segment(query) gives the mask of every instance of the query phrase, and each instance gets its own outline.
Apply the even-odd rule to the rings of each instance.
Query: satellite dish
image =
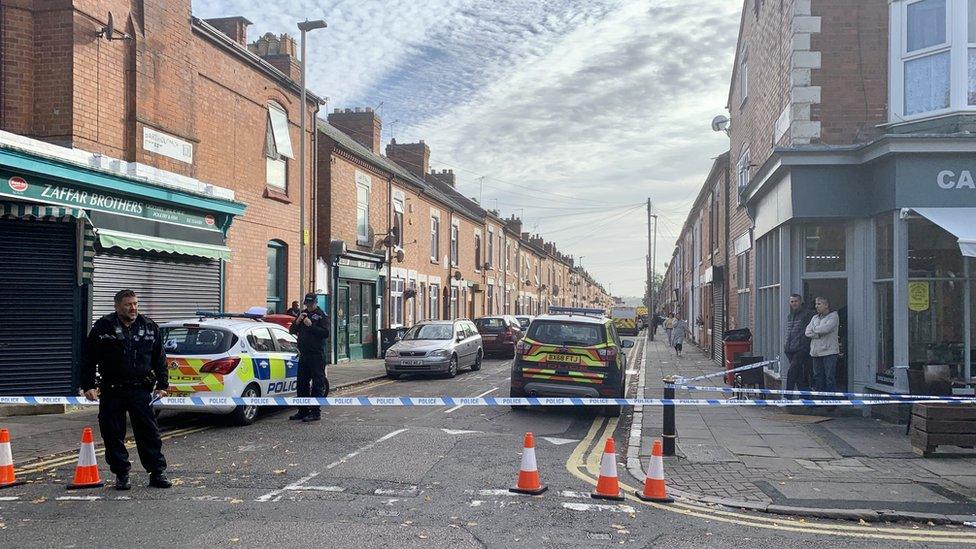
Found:
[[[112,40],[114,36],[115,29],[114,20],[114,16],[110,10],[107,17],[107,24],[103,30],[104,35],[108,40]]]
[[[397,249],[395,253],[395,256],[398,262],[401,263],[404,261],[405,257],[404,251],[401,249]]]
[[[712,119],[711,126],[712,130],[716,132],[724,132],[728,130],[729,126],[729,118],[723,115],[719,115]]]
[[[462,273],[461,275],[460,271],[455,271],[453,277],[456,281],[460,281],[462,278]]]

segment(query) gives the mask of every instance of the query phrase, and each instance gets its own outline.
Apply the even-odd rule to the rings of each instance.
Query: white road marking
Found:
[[[102,496],[61,496],[56,498],[57,501],[95,501],[103,499]]]
[[[541,439],[551,443],[555,445],[562,445],[572,443],[577,443],[580,441],[576,439],[568,439],[553,437],[540,437]]]
[[[479,500],[472,500],[469,504],[470,507],[480,507],[484,502],[485,501]]]
[[[447,434],[451,435],[455,435],[472,434],[481,433],[481,431],[471,430],[459,430],[445,429],[441,429],[441,431]]]
[[[614,513],[635,513],[636,511],[632,506],[620,504],[621,505],[593,504],[570,502],[565,502],[561,504],[563,508],[578,511],[608,511]]]
[[[18,496],[2,496],[1,498],[0,496],[0,501],[17,501],[21,498]]]
[[[495,387],[481,394],[475,396],[474,398],[480,398],[485,396],[498,390],[498,387]],[[463,404],[456,406],[444,411],[444,413],[450,413],[454,411],[459,409],[464,406]]]
[[[626,373],[628,376],[637,374],[640,372],[637,370],[627,370]]]
[[[327,492],[340,493],[345,491],[345,488],[337,486],[311,486],[304,485],[288,489],[291,491],[312,491]]]
[[[519,497],[519,495],[510,491],[507,489],[485,489],[481,490],[465,490],[465,494],[471,495],[488,496],[506,496]]]
[[[368,450],[380,443],[390,439],[408,430],[405,428],[391,432],[368,444],[350,453],[336,461],[331,463],[325,467],[325,470],[330,470],[344,463],[363,452]],[[271,501],[274,497],[274,501],[279,501],[284,492],[298,489],[311,479],[319,475],[319,472],[314,472],[299,480],[280,489],[272,491],[257,498],[256,501],[263,502]]]
[[[194,496],[189,499],[195,501],[220,502],[228,502],[240,499],[228,496]]]
[[[563,490],[558,492],[561,497],[573,498],[582,499],[590,499],[591,497],[589,493],[580,492],[567,490]]]
[[[417,494],[418,486],[411,486],[410,488],[402,489],[384,489],[382,488],[374,490],[374,495],[385,496],[412,496]]]

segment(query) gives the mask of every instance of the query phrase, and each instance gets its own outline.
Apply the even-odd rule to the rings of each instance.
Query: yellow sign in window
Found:
[[[908,285],[908,306],[911,311],[920,312],[927,311],[930,307],[930,293],[929,282],[925,281],[911,281]]]

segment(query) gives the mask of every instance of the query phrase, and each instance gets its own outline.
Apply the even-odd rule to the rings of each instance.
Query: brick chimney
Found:
[[[430,149],[421,139],[418,143],[407,143],[399,144],[393,138],[386,148],[386,156],[419,178],[424,179],[429,170],[429,165]]]
[[[439,172],[437,170],[433,170],[428,174],[427,179],[433,181],[437,181],[450,186],[455,189],[456,185],[456,177],[452,169],[444,169]]]
[[[206,19],[205,22],[209,24],[242,46],[247,48],[247,27],[253,23],[241,15],[228,17]]]
[[[380,154],[382,121],[370,106],[364,109],[358,107],[354,109],[342,109],[336,108],[333,113],[328,115],[328,122],[341,131],[376,154]]]
[[[277,36],[272,33],[267,33],[256,41],[248,45],[248,49],[276,68],[294,81],[300,81],[301,65],[297,58],[297,51],[295,39],[287,34]]]
[[[521,234],[522,224],[521,219],[513,215],[509,219],[505,220],[505,224],[508,229],[517,234]]]

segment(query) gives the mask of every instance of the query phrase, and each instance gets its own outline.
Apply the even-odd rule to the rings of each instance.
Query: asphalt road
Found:
[[[11,547],[137,546],[226,547],[265,546],[396,547],[792,547],[935,546],[947,542],[975,542],[976,538],[966,529],[878,526],[755,515],[691,505],[651,506],[632,498],[620,503],[589,499],[605,438],[613,432],[619,447],[626,446],[627,416],[611,421],[583,410],[545,409],[514,411],[507,408],[349,407],[324,409],[322,422],[307,424],[288,422],[286,411],[267,412],[250,428],[227,427],[209,418],[169,413],[162,421],[181,428],[170,433],[164,445],[175,487],[165,491],[146,487],[147,476],[134,464],[133,491],[119,493],[109,487],[69,493],[62,486],[70,481],[74,465],[40,464],[26,478],[35,482],[0,492],[0,546]],[[454,379],[410,379],[372,382],[344,394],[380,396],[507,396],[509,361],[489,360],[480,372],[464,372]],[[539,468],[549,491],[538,497],[509,495],[519,467],[522,437],[527,430],[536,434]],[[633,488],[639,484],[619,465],[622,482]]]

